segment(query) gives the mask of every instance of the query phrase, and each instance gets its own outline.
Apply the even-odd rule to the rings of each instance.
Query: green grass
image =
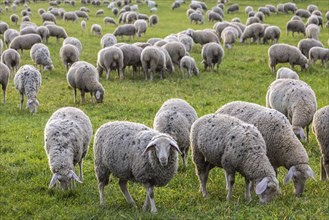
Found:
[[[244,199],[244,182],[242,177],[237,175],[232,202],[226,202],[226,194],[223,170],[215,169],[211,171],[208,182],[209,198],[204,199],[198,191],[198,182],[190,156],[187,171],[180,170],[168,185],[155,190],[155,200],[158,210],[157,216],[141,210],[146,193],[140,184],[129,183],[130,191],[137,204],[137,209],[130,208],[120,191],[117,178],[112,178],[110,183],[105,189],[106,204],[104,208],[99,207],[99,197],[93,164],[92,143],[84,162],[84,183],[67,192],[47,188],[52,175],[50,171],[43,145],[43,130],[50,115],[60,107],[73,106],[80,108],[91,118],[94,131],[104,123],[115,120],[125,120],[137,122],[152,126],[154,116],[163,102],[172,97],[178,97],[187,100],[196,110],[199,116],[215,112],[219,107],[228,102],[236,100],[242,100],[265,105],[265,96],[268,85],[275,79],[275,75],[271,73],[267,63],[267,51],[270,45],[246,43],[236,43],[233,49],[225,51],[225,57],[217,72],[204,72],[201,65],[200,46],[196,44],[191,54],[196,60],[201,71],[199,77],[181,79],[177,69],[174,77],[161,80],[156,76],[154,81],[132,80],[129,74],[126,80],[120,82],[113,71],[109,82],[103,76],[100,80],[106,90],[104,103],[92,105],[88,94],[86,104],[73,104],[73,91],[67,87],[65,68],[59,59],[59,51],[62,41],[58,44],[52,37],[48,44],[55,67],[55,71],[42,73],[42,85],[37,98],[41,105],[37,114],[31,115],[27,109],[19,111],[19,95],[10,79],[6,106],[0,104],[0,219],[220,219],[329,219],[329,199],[328,194],[329,182],[308,180],[304,196],[297,199],[293,194],[293,184],[282,185],[286,169],[279,169],[279,178],[282,195],[267,205],[259,205],[257,195],[252,195],[253,200],[248,204]],[[125,40],[129,42],[144,41],[152,37],[163,37],[189,28],[198,29],[211,28],[214,24],[206,21],[204,25],[190,24],[185,13],[189,3],[174,11],[170,9],[171,1],[158,1],[160,22],[157,26],[148,29],[146,35],[139,39]],[[66,28],[68,35],[79,38],[84,46],[81,59],[96,65],[97,53],[100,48],[100,37],[90,35],[90,28],[93,23],[102,24],[103,33],[112,33],[115,26],[103,26],[103,17],[94,17],[95,11],[101,7],[88,6],[91,10],[86,34],[81,31],[80,24],[68,23],[58,19],[58,24]],[[300,78],[309,84],[316,93],[319,108],[329,104],[329,69],[317,64],[303,72],[297,67]],[[266,18],[265,23],[278,25],[282,31],[281,41],[295,46],[302,37],[293,37],[285,35],[285,25],[292,15],[277,14]],[[310,164],[319,180],[319,169],[320,151],[312,132],[309,143],[303,143],[310,157]],[[240,13],[226,15],[225,19],[230,20],[234,17],[240,17],[242,21],[247,21],[243,10],[246,5],[252,5],[256,9],[270,2],[275,5],[282,1],[248,1],[240,0]],[[305,8],[311,2],[318,5],[324,15],[329,8],[327,0],[311,1],[296,1],[298,8]],[[38,8],[49,8],[47,3],[30,4],[33,15],[31,20],[40,26],[41,20],[36,12]],[[327,48],[329,29],[321,29],[320,39]],[[7,22],[11,28],[19,29],[9,21],[10,11],[0,15],[0,19]],[[22,64],[33,64],[26,50],[22,57]],[[76,7],[60,5],[68,11],[77,9],[81,6],[78,0]],[[142,5],[139,12],[150,15],[147,7]],[[210,8],[217,0],[205,1]],[[111,12],[105,9],[106,16],[112,16]],[[24,7],[20,5],[16,14]]]

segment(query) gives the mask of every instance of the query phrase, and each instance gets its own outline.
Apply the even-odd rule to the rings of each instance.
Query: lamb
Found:
[[[17,25],[19,20],[19,16],[15,14],[12,14],[10,17],[11,22],[12,22],[16,25]]]
[[[181,58],[185,56],[186,55],[186,51],[185,47],[182,43],[178,42],[169,42],[161,47],[168,51],[169,54],[171,59],[174,64],[179,65],[180,63]]]
[[[68,37],[65,39],[64,40],[62,45],[70,44],[74,46],[78,49],[80,55],[82,51],[82,44],[80,40],[74,37]]]
[[[192,37],[193,41],[197,44],[201,44],[202,46],[208,43],[212,42],[219,43],[219,40],[217,36],[214,32],[206,30],[197,30],[195,31],[191,29],[188,29],[186,32],[187,35],[191,37]]]
[[[272,42],[272,43],[276,44],[280,38],[281,32],[280,28],[277,26],[269,26],[268,28],[267,26],[264,33],[263,42],[265,45],[270,39]]]
[[[91,27],[91,34],[94,35],[100,35],[98,36],[102,35],[102,27],[101,26],[97,24],[93,24]]]
[[[306,30],[306,35],[309,39],[310,38],[317,40],[319,39],[320,30],[319,26],[314,24],[311,24],[307,26],[305,32]]]
[[[66,67],[66,71],[68,71],[71,65],[76,62],[80,60],[80,53],[77,47],[71,44],[66,44],[62,46],[59,52],[60,58],[65,66]]]
[[[265,140],[267,155],[277,175],[277,170],[280,166],[284,166],[288,171],[284,179],[284,183],[286,184],[293,180],[295,189],[295,195],[300,196],[302,195],[305,187],[305,183],[308,178],[311,177],[315,179],[314,173],[309,165],[309,158],[304,147],[295,135],[288,120],[283,114],[276,110],[267,108],[256,104],[239,101],[227,103],[216,111],[217,114],[226,114],[238,118],[246,123],[254,125],[259,131]]]
[[[319,146],[321,151],[320,169],[321,177],[320,177],[322,181],[326,180],[329,176],[329,154],[328,150],[329,142],[328,144],[329,139],[328,134],[329,136],[329,105],[326,106],[316,111],[314,115],[313,122],[313,131],[316,137]]]
[[[53,14],[49,12],[46,12],[42,14],[41,17],[42,18],[42,22],[49,21],[50,21],[56,24],[56,18],[54,14],[53,16]]]
[[[150,204],[152,213],[156,213],[157,209],[155,205],[153,190],[154,186],[164,186],[171,180],[177,171],[178,167],[178,157],[177,152],[181,153],[175,140],[167,134],[161,133],[142,124],[124,121],[117,121],[104,124],[96,131],[94,142],[94,163],[96,175],[98,183],[100,198],[100,204],[104,206],[104,188],[109,182],[109,178],[110,174],[118,178],[120,187],[127,201],[132,206],[136,205],[127,188],[127,184],[128,180],[135,182],[142,183],[146,189],[147,193],[146,199],[143,206],[145,212]]]
[[[252,24],[247,26],[243,33],[242,34],[240,38],[240,42],[243,43],[244,43],[246,39],[251,38],[253,38],[253,42],[257,41],[259,43],[261,39],[264,35],[264,26],[262,24],[258,23],[254,23]]]
[[[305,35],[303,36],[306,36],[305,27],[304,23],[302,21],[298,20],[291,20],[287,22],[286,27],[286,33],[287,37],[290,31],[292,32],[292,36],[294,36],[294,33],[297,32],[299,37],[300,32],[301,33]]]
[[[239,12],[239,5],[235,3],[236,4],[232,4],[227,10],[228,15],[230,13]]]
[[[144,49],[141,54],[141,61],[144,74],[146,81],[148,78],[148,74],[150,71],[150,75],[149,78],[152,82],[153,76],[155,72],[156,71],[160,72],[160,76],[162,80],[164,73],[164,72],[166,68],[166,56],[164,52],[159,48],[155,46],[149,46]]]
[[[1,58],[1,62],[5,64],[10,70],[13,74],[16,69],[16,71],[18,70],[21,58],[20,54],[15,50],[9,48],[2,53]]]
[[[67,73],[67,81],[70,87],[73,88],[74,92],[74,101],[76,104],[76,89],[79,89],[81,93],[81,101],[84,105],[85,101],[85,92],[90,92],[92,100],[92,103],[94,103],[94,99],[95,97],[97,103],[99,103],[103,102],[103,98],[104,96],[105,90],[99,81],[99,77],[97,71],[97,69],[91,64],[84,61],[78,61],[74,63],[73,63],[68,72]]]
[[[155,26],[159,21],[159,17],[156,15],[154,14],[150,16],[149,19],[149,23],[150,27]]]
[[[39,26],[37,29],[37,33],[39,34],[41,38],[43,43],[45,44],[48,43],[48,40],[50,36],[49,29],[45,26]]]
[[[60,38],[63,38],[64,39],[68,37],[68,36],[64,28],[56,25],[47,25],[46,27],[48,28],[49,32],[49,36],[56,37],[56,40],[58,44]]]
[[[68,22],[69,21],[71,21],[77,23],[78,19],[78,15],[74,12],[65,12],[64,15],[64,20]]]
[[[3,102],[5,106],[6,103],[6,93],[9,80],[10,75],[10,71],[8,67],[3,63],[0,63],[0,85],[2,86],[3,96]]]
[[[98,52],[97,61],[97,69],[99,76],[101,76],[104,69],[106,72],[106,77],[109,81],[110,77],[110,71],[114,69],[117,69],[119,78],[124,80],[124,76],[122,71],[123,65],[123,54],[120,48],[119,48],[115,46],[109,46],[111,47],[106,47],[102,49]]]
[[[299,80],[299,77],[297,73],[289,68],[284,67],[280,67],[282,68],[279,68],[277,72],[276,79],[292,79]]]
[[[184,77],[184,68],[187,69],[187,74],[189,78],[192,76],[192,71],[194,75],[197,76],[199,75],[199,70],[197,66],[196,65],[194,58],[193,58],[189,56],[184,56],[180,61],[180,68],[182,76],[183,79]]]
[[[126,45],[119,46],[123,54],[123,65],[122,70],[124,78],[125,76],[125,70],[127,66],[132,66],[133,68],[133,79],[135,75],[136,70],[142,66],[141,61],[141,54],[143,50],[144,49],[140,47],[135,45],[125,44]]]
[[[200,24],[204,24],[204,19],[203,15],[197,12],[194,12],[189,15],[190,23],[195,22],[195,24],[202,23]]]
[[[278,79],[272,82],[267,91],[266,98],[266,106],[277,110],[285,115],[288,119],[292,125],[292,128],[297,137],[304,141],[304,139],[308,141],[309,133],[309,126],[312,120],[317,108],[317,104],[316,97],[314,92],[308,84],[303,81],[299,80],[289,79]],[[306,138],[304,132],[304,128],[306,128]]]
[[[142,37],[140,36],[144,33],[145,35],[147,28],[147,22],[144,20],[139,19],[135,21],[134,24],[138,37]]]
[[[43,65],[43,70],[52,70],[54,67],[51,59],[49,50],[47,46],[41,43],[37,43],[33,45],[30,51],[30,56],[36,66],[40,65],[40,72]]]
[[[101,43],[100,43],[102,48],[103,48],[115,45],[117,42],[117,38],[112,34],[105,34],[101,39]]]
[[[15,37],[12,41],[9,46],[9,48],[17,50],[21,50],[22,54],[24,49],[31,49],[32,46],[37,43],[41,43],[42,41],[40,35],[36,34],[25,34],[27,35],[23,35]]]
[[[80,24],[83,31],[86,31],[86,23],[83,19]]]
[[[92,138],[92,127],[90,119],[84,112],[77,108],[73,107],[63,107],[54,112],[47,122],[44,131],[44,148],[46,152],[51,172],[53,173],[49,186],[50,189],[57,183],[60,188],[68,189],[71,181],[73,182],[73,188],[74,186],[74,180],[82,184],[82,163],[83,159],[87,153],[91,138]],[[77,176],[74,170],[77,163],[79,164],[80,177]]]
[[[227,193],[227,200],[232,200],[232,195],[233,187],[235,180],[235,172],[239,172],[245,179],[245,186],[246,188],[245,197],[247,201],[251,200],[250,191],[252,187],[251,181],[256,184],[256,193],[259,197],[260,204],[270,202],[279,191],[279,184],[274,170],[266,154],[266,147],[265,142],[261,134],[255,126],[246,123],[237,118],[222,114],[209,114],[198,119],[192,124],[190,139],[192,151],[192,156],[195,167],[196,173],[198,177],[200,185],[200,190],[204,197],[209,196],[206,187],[209,171],[216,166],[223,168],[225,172]]]
[[[108,24],[112,24],[116,26],[117,26],[117,24],[113,18],[109,17],[104,17],[103,21],[105,25]]]
[[[24,97],[25,95],[28,99],[26,106],[26,108],[30,110],[30,112],[35,113],[37,112],[37,107],[41,106],[40,105],[38,100],[37,99],[37,94],[41,85],[41,75],[39,71],[34,67],[31,65],[25,65],[21,67],[20,67],[18,71],[16,73],[14,79],[14,83],[16,90],[18,90],[20,94],[20,110],[22,110],[23,100],[24,102]]]
[[[124,24],[119,26],[114,30],[113,35],[116,36],[120,36],[123,41],[123,36],[129,36],[131,38],[132,36],[133,38],[136,33],[136,29],[134,25],[132,24]]]
[[[176,98],[172,98],[165,101],[156,114],[153,123],[153,128],[161,133],[165,133],[169,135],[176,141],[179,148],[182,153],[181,155],[183,160],[183,164],[186,169],[188,161],[188,153],[190,145],[189,137],[192,124],[198,117],[196,112],[192,106],[184,100]]]
[[[312,47],[309,51],[309,63],[312,64],[316,62],[316,60],[320,59],[321,60],[321,64],[326,67],[326,64],[329,59],[329,49],[320,47]]]
[[[309,58],[309,50],[313,47],[324,47],[324,46],[320,41],[313,39],[303,39],[299,41],[297,46],[304,56],[306,56],[306,58]]]
[[[12,40],[16,37],[20,35],[20,34],[17,30],[13,29],[7,29],[4,33],[4,43],[5,43],[7,48],[8,48]]]
[[[204,69],[207,70],[208,66],[213,71],[215,64],[218,72],[218,67],[220,63],[221,63],[224,56],[224,50],[220,44],[214,42],[210,42],[210,43],[203,45],[201,53],[201,55],[203,59],[202,64],[204,64]]]
[[[300,51],[297,47],[286,44],[280,43],[282,44],[277,44],[273,45],[268,49],[269,63],[269,67],[271,68],[272,72],[272,73],[276,72],[276,64],[280,63],[284,63],[288,62],[290,65],[292,69],[294,69],[294,65],[300,65],[302,70],[308,68],[307,59]]]
[[[233,45],[238,37],[239,33],[238,32],[234,27],[229,26],[225,28],[224,29],[221,33],[221,38],[223,41],[224,46],[227,48],[232,48],[233,46]]]

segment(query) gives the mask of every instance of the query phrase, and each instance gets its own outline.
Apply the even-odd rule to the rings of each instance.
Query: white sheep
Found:
[[[0,64],[0,84],[2,88],[3,94],[3,102],[5,106],[6,102],[6,93],[9,80],[10,75],[10,71],[8,67],[5,64],[1,63]]]
[[[105,26],[107,24],[112,24],[116,26],[117,26],[117,24],[113,18],[109,17],[104,17],[103,21]]]
[[[179,42],[181,42],[185,47],[187,53],[189,53],[192,49],[194,45],[194,41],[193,41],[192,37],[189,36],[189,35],[181,33],[182,34],[178,34],[178,38]]]
[[[234,117],[223,114],[209,114],[198,119],[192,124],[190,139],[191,144],[193,161],[195,165],[196,173],[199,179],[200,186],[200,190],[204,197],[209,196],[206,187],[209,172],[212,168],[217,167],[223,168],[225,172],[227,193],[227,200],[232,200],[232,195],[233,187],[235,180],[235,173],[239,172],[245,179],[246,190],[245,195],[247,201],[251,200],[250,191],[252,187],[251,181],[256,184],[256,193],[259,197],[260,204],[270,202],[279,191],[279,184],[274,170],[266,154],[266,147],[265,142],[261,134],[255,126],[246,123]]]
[[[329,58],[329,49],[320,47],[312,47],[309,51],[309,63],[312,64],[316,62],[317,60],[321,60],[321,64],[326,67],[326,63],[328,62]]]
[[[92,100],[93,104],[94,103],[94,99],[95,97],[97,103],[99,103],[103,102],[103,101],[105,90],[99,81],[99,77],[97,71],[97,69],[91,64],[84,61],[78,61],[74,63],[73,63],[68,72],[67,73],[67,81],[70,87],[73,88],[74,92],[74,101],[76,104],[76,90],[79,89],[81,93],[81,102],[85,104],[85,94],[86,92],[90,92]]]
[[[112,34],[106,33],[108,34],[103,35],[100,42],[102,48],[103,48],[115,45],[117,43],[117,39],[116,36],[115,36]]]
[[[50,24],[51,25],[46,25],[47,29],[48,27],[49,32],[49,36],[56,37],[57,44],[58,42],[59,44],[59,39],[62,38],[64,39],[68,37],[68,36],[64,28],[59,26]]]
[[[17,50],[21,50],[22,54],[24,49],[31,49],[32,46],[37,43],[41,43],[42,41],[40,35],[36,34],[25,34],[27,35],[23,35],[15,37],[11,42],[9,46],[9,48]]]
[[[45,44],[48,43],[48,39],[50,36],[49,29],[45,26],[41,26],[37,27],[37,32],[40,36],[42,38],[42,42]]]
[[[284,166],[288,171],[284,179],[284,183],[286,184],[293,180],[295,189],[296,196],[301,196],[304,190],[306,181],[309,177],[315,178],[314,172],[308,164],[309,162],[309,158],[305,149],[294,133],[291,125],[287,118],[281,113],[275,109],[271,109],[252,103],[239,101],[235,101],[226,104],[217,110],[216,113],[229,115],[237,118],[247,123],[255,126],[259,131],[265,140],[267,155],[276,173],[279,167]]]
[[[254,42],[260,43],[261,38],[264,36],[264,26],[262,24],[258,23],[255,23],[248,25],[242,34],[240,38],[240,42],[242,43],[245,42],[246,39],[251,38],[253,39],[253,43]]]
[[[186,55],[186,51],[185,47],[182,43],[178,42],[169,42],[164,45],[161,47],[168,51],[169,54],[171,59],[174,64],[179,65],[180,63],[181,58],[185,56]]]
[[[56,18],[54,14],[53,16],[53,14],[49,12],[46,12],[41,15],[42,21],[42,22],[49,21],[54,22],[56,25]]]
[[[319,26],[314,24],[311,24],[307,26],[305,32],[306,32],[306,36],[309,38],[315,39],[318,40],[319,38],[320,30]]]
[[[123,54],[123,65],[122,70],[124,78],[126,74],[125,71],[126,67],[128,66],[132,66],[133,68],[133,80],[135,77],[135,73],[137,70],[137,68],[139,73],[140,71],[140,67],[142,66],[141,61],[141,54],[143,50],[144,49],[140,47],[135,45],[127,44],[126,44],[119,46],[119,47]]]
[[[64,15],[63,19],[68,22],[69,21],[71,21],[77,23],[78,19],[78,15],[74,12],[65,12]]]
[[[50,189],[58,182],[58,186],[61,188],[68,189],[70,182],[73,181],[73,186],[75,181],[82,183],[83,178],[82,175],[82,161],[87,153],[90,141],[92,137],[92,127],[90,119],[84,112],[77,108],[71,107],[63,107],[54,112],[46,124],[44,131],[44,148],[46,152],[51,172],[54,173],[49,185]],[[74,170],[77,163],[78,163],[80,172],[80,177],[77,176]]]
[[[292,125],[293,130],[297,137],[298,137],[302,140],[309,140],[309,126],[312,121],[314,113],[316,112],[317,106],[316,96],[314,92],[310,86],[306,83],[304,81],[291,79],[278,79],[271,83],[267,91],[266,98],[266,106],[277,110],[285,115],[288,119]],[[306,136],[305,138],[304,128],[306,128]]]
[[[102,76],[102,73],[104,69],[106,72],[106,77],[109,81],[110,77],[110,74],[111,70],[117,70],[119,79],[124,79],[124,76],[122,71],[123,65],[123,54],[120,48],[119,48],[115,46],[109,46],[111,47],[106,47],[102,49],[98,52],[97,59],[97,69],[99,76]]]
[[[91,27],[91,34],[94,35],[100,35],[98,36],[102,35],[102,29],[101,25],[97,24],[93,24]]]
[[[321,180],[323,181],[327,179],[329,176],[329,123],[329,105],[326,106],[316,111],[313,118],[313,131],[315,135],[322,154],[321,156],[320,165]]]
[[[14,83],[16,90],[18,90],[20,94],[20,110],[22,110],[23,100],[24,102],[24,97],[25,95],[28,99],[26,106],[32,113],[37,113],[37,107],[41,106],[40,105],[38,100],[37,99],[37,94],[41,85],[41,75],[39,71],[34,67],[31,65],[25,65],[21,67],[20,67],[18,71],[16,73],[14,79]]]
[[[134,37],[136,33],[136,29],[134,25],[132,24],[124,24],[119,26],[114,30],[113,35],[116,36],[120,36],[122,40],[123,38],[123,36],[129,36],[131,40],[131,37]]]
[[[138,37],[142,37],[140,36],[144,33],[145,34],[147,30],[147,26],[148,26],[146,21],[141,19],[139,19],[135,21],[134,24]]]
[[[153,124],[153,128],[161,133],[165,133],[169,135],[176,141],[179,148],[182,153],[181,155],[183,160],[183,164],[186,169],[188,162],[188,152],[190,147],[190,143],[189,139],[191,127],[194,121],[198,118],[197,114],[195,110],[189,103],[182,99],[176,98],[172,98],[165,101],[157,112],[154,119]]]
[[[141,61],[145,78],[146,81],[148,78],[149,72],[150,74],[149,79],[153,81],[153,76],[156,70],[160,73],[160,77],[163,78],[165,69],[166,69],[166,56],[164,52],[158,47],[154,46],[149,46],[144,49],[141,54]]]
[[[264,32],[263,41],[264,44],[268,42],[270,40],[271,40],[273,44],[279,43],[278,42],[279,40],[281,35],[281,31],[279,27],[277,26],[268,26],[270,27],[266,27]]]
[[[1,62],[5,64],[10,70],[13,73],[18,70],[20,63],[21,57],[19,53],[16,50],[12,49],[9,48],[2,53],[1,58]]]
[[[277,79],[294,79],[299,80],[299,77],[297,73],[289,68],[283,67],[282,67],[277,70],[276,80]]]
[[[47,46],[42,43],[37,43],[33,45],[30,51],[30,56],[36,66],[40,65],[40,70],[41,72],[41,67],[43,67],[43,70],[52,70],[54,67],[51,59],[49,50]]]
[[[86,27],[87,29],[86,25],[86,21],[82,20],[80,24],[83,31],[86,31]]]
[[[204,19],[203,15],[197,12],[194,12],[189,15],[190,23],[195,22],[195,24],[201,23],[199,24],[204,24]]]
[[[297,46],[298,48],[306,58],[309,58],[309,52],[312,47],[324,47],[324,46],[320,41],[313,39],[303,39],[299,41]]]
[[[208,43],[213,42],[219,43],[219,41],[218,36],[214,32],[207,30],[198,30],[194,31],[193,29],[188,29],[186,32],[186,34],[192,38],[196,44],[199,44],[204,45]]]
[[[159,17],[156,15],[154,14],[150,16],[149,19],[149,23],[150,27],[155,26],[159,21]]]
[[[232,48],[234,43],[235,43],[237,38],[238,38],[239,34],[235,27],[227,26],[221,33],[221,38],[223,41],[224,46],[227,48]]]
[[[3,35],[4,41],[5,44],[7,48],[8,48],[12,40],[16,37],[20,35],[20,34],[17,30],[13,29],[7,29],[4,33]]]
[[[71,44],[66,44],[61,47],[59,52],[60,58],[65,66],[66,67],[66,71],[68,71],[71,65],[76,62],[80,60],[80,55],[79,51],[76,46],[75,46]]]
[[[109,177],[111,174],[119,179],[120,188],[129,205],[135,206],[135,203],[130,194],[127,188],[127,184],[128,180],[144,184],[147,194],[143,207],[145,212],[151,205],[151,213],[158,212],[154,200],[153,188],[156,186],[164,186],[173,178],[178,168],[178,157],[177,152],[181,153],[175,140],[167,134],[163,134],[144,125],[136,123],[124,121],[116,121],[107,123],[101,126],[96,132],[94,140],[94,163],[96,175],[98,182],[100,200],[100,204],[104,206],[104,188],[109,182]]]
[[[294,33],[297,32],[299,37],[299,34],[302,33],[305,37],[306,35],[304,22],[303,24],[303,21],[299,20],[291,20],[287,22],[286,27],[286,33],[287,37],[290,31],[292,32],[292,36],[294,36]]]
[[[198,76],[199,74],[199,70],[196,64],[195,59],[189,56],[184,56],[180,61],[180,68],[182,76],[183,79],[184,77],[184,68],[187,69],[187,74],[189,78],[192,76],[192,72],[195,76]]]
[[[214,68],[215,65],[218,72],[218,67],[219,65],[222,61],[224,57],[224,50],[220,44],[213,42],[211,42],[204,45],[203,45],[201,53],[201,57],[203,58],[202,64],[204,65],[204,69],[207,70],[208,66],[213,72]]]
[[[62,44],[63,46],[67,44],[70,44],[74,46],[78,49],[80,55],[82,51],[82,45],[81,41],[77,38],[73,37],[68,37],[66,38],[65,38]]]

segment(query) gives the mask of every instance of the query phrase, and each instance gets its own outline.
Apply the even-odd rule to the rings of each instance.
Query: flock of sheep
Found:
[[[216,113],[198,117],[194,108],[182,99],[168,99],[155,115],[153,129],[141,124],[124,121],[116,121],[107,123],[98,128],[94,137],[94,165],[99,188],[100,204],[104,204],[104,188],[108,183],[111,174],[119,179],[120,190],[131,205],[136,205],[127,188],[127,181],[141,182],[145,187],[147,194],[143,209],[157,212],[154,200],[153,187],[166,185],[174,176],[178,168],[178,153],[182,156],[184,168],[187,166],[188,153],[191,146],[193,160],[200,185],[200,191],[205,198],[208,194],[206,187],[209,171],[215,167],[222,167],[225,172],[228,201],[232,198],[235,173],[239,172],[245,179],[246,188],[245,197],[250,200],[254,185],[261,204],[269,202],[280,192],[277,176],[277,169],[282,166],[288,170],[283,183],[294,181],[295,195],[302,196],[307,178],[317,179],[309,164],[309,158],[300,140],[309,141],[309,127],[313,122],[313,129],[321,149],[321,179],[325,180],[329,173],[329,105],[318,110],[316,96],[310,85],[299,79],[298,74],[292,70],[296,64],[304,68],[319,59],[324,66],[329,59],[329,52],[319,40],[320,28],[323,24],[322,14],[315,5],[310,5],[305,9],[298,9],[295,3],[284,3],[277,6],[267,5],[255,11],[250,5],[244,9],[249,18],[244,26],[238,17],[230,21],[224,21],[224,8],[229,14],[240,10],[238,4],[229,4],[227,0],[220,0],[210,11],[204,2],[192,1],[187,12],[190,21],[202,25],[205,13],[209,21],[217,21],[212,29],[196,30],[189,29],[162,38],[151,38],[146,42],[140,42],[132,44],[118,43],[117,36],[140,36],[146,32],[148,26],[156,25],[160,19],[155,15],[149,16],[138,13],[138,4],[147,3],[152,13],[157,12],[157,4],[153,1],[138,1],[134,4],[127,0],[103,1],[81,1],[82,4],[106,5],[119,19],[117,23],[112,17],[104,17],[104,24],[119,25],[113,33],[102,34],[102,26],[94,23],[91,28],[92,34],[102,35],[100,43],[102,48],[98,53],[96,66],[79,59],[83,46],[78,38],[68,36],[64,28],[56,25],[56,19],[62,18],[68,21],[77,22],[82,17],[81,28],[85,30],[89,10],[85,6],[74,12],[69,12],[57,7],[60,1],[56,0],[49,2],[51,6],[47,11],[42,9],[37,10],[43,22],[42,26],[35,25],[30,19],[31,11],[26,3],[19,31],[10,28],[7,23],[0,21],[0,33],[4,39],[4,43],[0,38],[0,81],[4,94],[3,102],[6,103],[6,90],[11,73],[15,73],[14,80],[15,87],[20,93],[20,110],[26,95],[28,100],[26,106],[33,113],[37,112],[38,103],[37,94],[41,84],[41,69],[51,71],[54,67],[47,45],[48,37],[64,38],[59,54],[67,73],[67,82],[74,92],[75,103],[78,89],[81,93],[81,102],[85,104],[85,93],[91,93],[92,102],[103,102],[105,90],[99,80],[104,70],[109,80],[111,70],[116,70],[120,79],[126,78],[126,67],[132,66],[133,78],[142,68],[145,79],[152,80],[157,72],[162,79],[167,72],[173,74],[176,65],[180,68],[183,76],[186,68],[188,76],[199,75],[199,70],[194,58],[189,54],[195,43],[202,45],[201,55],[204,70],[218,68],[224,57],[224,48],[229,49],[240,39],[241,44],[251,38],[253,42],[274,43],[268,50],[269,64],[272,72],[277,72],[277,79],[269,86],[266,96],[266,107],[251,103],[239,101],[228,103],[217,110]],[[87,115],[76,107],[65,107],[56,111],[47,122],[44,132],[44,142],[50,168],[53,174],[49,187],[56,185],[66,189],[76,181],[82,183],[82,161],[86,154],[93,134],[92,124]],[[264,23],[265,17],[273,13],[291,13],[295,14],[287,24],[287,34],[296,32],[304,34],[307,38],[302,40],[295,46],[278,42],[281,32],[279,27]],[[24,50],[30,50],[30,56],[34,63],[41,66],[40,71],[32,65],[24,65],[20,67],[20,53]],[[17,5],[26,2],[17,0],[13,2],[5,0],[6,10],[17,11]],[[172,11],[181,6],[185,0],[175,0],[172,5]],[[14,13],[9,18],[16,26],[20,18]],[[277,63],[289,63],[292,67],[276,69]],[[74,0],[64,0],[65,4],[77,5]],[[75,164],[79,165],[79,176],[74,172]],[[100,16],[105,13],[101,8],[95,15]],[[329,11],[325,15],[329,21]],[[307,18],[305,25],[302,18]]]

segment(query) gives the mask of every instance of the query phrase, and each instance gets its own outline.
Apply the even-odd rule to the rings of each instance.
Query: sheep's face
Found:
[[[272,201],[275,195],[279,193],[279,183],[276,177],[265,177],[257,184],[256,189],[256,193],[259,197],[259,200],[261,204],[264,204]]]
[[[26,108],[30,110],[31,113],[36,113],[37,111],[37,107],[41,106],[40,105],[38,101],[39,100],[34,99],[30,99],[27,101]]]
[[[99,90],[97,90],[95,94],[96,102],[98,103],[102,103],[103,101],[104,92]]]
[[[306,139],[305,132],[304,134],[304,129],[302,127],[298,126],[292,126],[293,131],[294,133],[300,140],[305,141]]]
[[[57,182],[59,188],[67,190],[69,188],[71,181],[75,181],[75,180],[80,183],[82,183],[82,182],[78,176],[77,176],[73,170],[61,170],[61,171],[54,173],[54,174],[50,182],[49,187],[49,188],[53,187]]]

